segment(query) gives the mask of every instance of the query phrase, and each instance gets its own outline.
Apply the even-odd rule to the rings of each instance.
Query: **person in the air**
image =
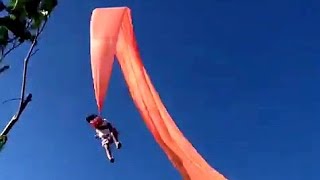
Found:
[[[110,122],[106,119],[99,116],[95,114],[92,114],[86,117],[86,121],[95,129],[96,133],[95,137],[100,139],[102,147],[104,147],[106,151],[107,156],[110,162],[112,163],[114,162],[114,158],[111,151],[111,146],[113,143],[115,144],[117,149],[120,149],[122,145],[118,138],[118,134],[119,134],[116,128],[114,128]]]

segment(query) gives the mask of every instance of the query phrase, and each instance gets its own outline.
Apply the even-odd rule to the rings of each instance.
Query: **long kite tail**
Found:
[[[99,8],[94,10],[91,21],[91,60],[96,99],[98,104],[98,108],[101,108],[106,95],[112,70],[114,55],[116,55],[122,70],[132,98],[144,121],[150,131],[157,142],[166,154],[169,159],[180,173],[184,180],[225,180],[225,177],[210,166],[185,137],[179,129],[167,111],[153,85],[145,69],[139,54],[136,40],[134,35],[130,9],[125,7],[118,8]]]

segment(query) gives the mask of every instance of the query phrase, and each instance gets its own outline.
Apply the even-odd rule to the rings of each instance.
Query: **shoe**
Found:
[[[122,147],[122,143],[121,142],[117,142],[119,143],[116,143],[116,148],[119,149]]]
[[[110,161],[112,163],[114,163],[115,159],[113,158],[111,158]]]

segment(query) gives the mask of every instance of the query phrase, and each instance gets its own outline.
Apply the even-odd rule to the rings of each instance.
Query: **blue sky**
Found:
[[[61,1],[41,39],[40,50],[30,63],[28,91],[34,93],[34,99],[10,135],[9,143],[0,156],[0,179],[11,180],[79,180],[96,179],[123,180],[130,179],[149,180],[180,179],[179,175],[169,162],[143,123],[130,98],[119,67],[115,65],[104,113],[119,128],[124,146],[122,150],[115,152],[116,164],[108,163],[103,150],[95,139],[93,130],[85,123],[84,118],[88,113],[96,112],[96,107],[91,76],[89,46],[89,23],[91,12],[95,7],[118,6],[129,6],[132,10],[136,35],[143,60],[148,71],[168,110],[186,136],[209,163],[231,180],[318,180],[320,176],[315,170],[319,167],[320,151],[319,135],[320,99],[320,44],[319,26],[320,10],[320,2],[315,0],[280,0],[258,1],[206,0],[192,1],[150,0],[146,1],[130,0],[91,0],[83,1],[70,0]],[[1,76],[1,101],[18,96],[19,90],[22,62],[26,49],[22,48],[6,60],[13,66],[11,70]],[[16,109],[17,102],[11,102],[0,106],[0,127],[4,125]]]

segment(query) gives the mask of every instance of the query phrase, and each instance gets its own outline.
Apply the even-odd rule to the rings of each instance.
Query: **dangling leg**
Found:
[[[104,143],[103,141],[103,146],[105,149],[108,160],[112,163],[114,162],[114,156],[113,158],[112,153],[110,147],[110,141],[105,139],[104,141],[103,139]]]
[[[115,143],[117,149],[119,149],[123,146],[122,145],[118,138],[118,132],[109,122],[108,127],[110,131],[110,134],[114,143]]]
[[[111,135],[116,145],[116,148],[119,149],[122,147],[122,143],[119,141],[118,136],[118,131],[114,128],[112,128],[112,130]]]
[[[110,148],[110,146],[108,145],[105,146],[106,153],[108,158],[111,163],[114,163],[114,156],[113,158]]]

